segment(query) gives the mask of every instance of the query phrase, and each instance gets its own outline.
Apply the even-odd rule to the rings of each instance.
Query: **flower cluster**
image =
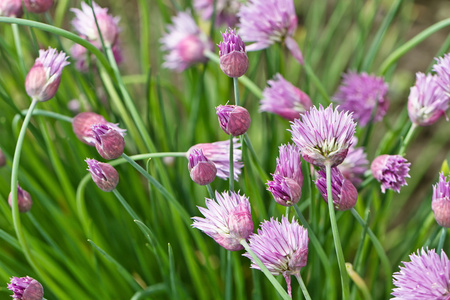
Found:
[[[391,189],[399,193],[401,186],[407,185],[405,178],[410,177],[408,173],[411,165],[406,159],[399,155],[381,155],[374,159],[371,165],[371,170],[373,175],[375,179],[381,183],[381,189],[384,194],[387,189]]]

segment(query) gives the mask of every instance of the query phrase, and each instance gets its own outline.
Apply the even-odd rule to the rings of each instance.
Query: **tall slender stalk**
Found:
[[[295,275],[295,276],[299,284],[303,294],[306,300],[311,300],[311,298],[304,282],[303,281],[302,277],[301,277],[300,273],[299,273]]]

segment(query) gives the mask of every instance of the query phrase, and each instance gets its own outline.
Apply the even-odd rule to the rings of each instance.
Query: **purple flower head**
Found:
[[[306,266],[308,251],[308,234],[306,229],[299,225],[297,221],[290,223],[288,219],[283,216],[281,223],[276,219],[267,220],[262,223],[256,234],[251,235],[249,241],[250,248],[273,275],[278,275],[283,274],[287,282],[290,295],[290,275],[294,275],[299,274],[302,267]],[[248,252],[243,255],[252,260],[251,268],[260,269]]]
[[[381,189],[384,194],[386,189],[391,189],[399,193],[402,185],[407,185],[405,178],[409,178],[410,163],[406,159],[399,155],[381,155],[374,159],[371,165],[371,170],[373,175],[375,179],[381,183]]]
[[[217,173],[216,176],[220,178],[225,179],[229,178],[229,156],[230,140],[211,143],[205,143],[197,144],[193,146],[187,151],[186,155],[188,158],[194,149],[201,149],[204,155],[209,161],[213,162],[217,169]],[[239,141],[236,137],[233,141],[234,178],[237,182],[243,166],[243,164],[241,161],[242,151],[239,149],[241,145],[238,141]]]
[[[172,17],[173,24],[167,26],[168,32],[159,40],[162,44],[162,49],[168,52],[164,57],[165,61],[163,67],[176,70],[180,72],[195,64],[207,61],[207,59],[203,53],[207,50],[212,50],[212,45],[205,34],[200,30],[189,12],[179,12],[177,16]]]
[[[450,228],[450,178],[446,178],[443,173],[440,173],[439,180],[437,184],[433,186],[432,209],[434,213],[437,223],[441,226],[446,228]]]
[[[280,74],[276,74],[273,80],[269,80],[268,83],[269,87],[266,87],[263,91],[263,98],[260,102],[260,111],[275,113],[284,118],[291,121],[300,118],[301,114],[308,110],[312,107],[312,103],[308,95],[284,79]]]
[[[98,114],[91,112],[84,112],[77,114],[73,119],[72,126],[75,134],[79,140],[88,145],[92,146],[96,146],[96,138],[92,130],[92,126],[98,124],[105,124],[109,127],[114,129],[119,132],[123,136],[121,137],[125,136],[126,130],[119,128],[117,124],[111,123],[106,121],[104,117]]]
[[[337,167],[331,169],[331,174],[332,196],[334,206],[336,210],[344,211],[353,208],[356,204],[358,196],[357,190],[350,180],[346,179],[340,172]],[[328,198],[326,178],[326,174],[325,170],[319,170],[318,173],[319,176],[315,183],[321,194],[324,200],[328,203]]]
[[[94,135],[95,146],[99,154],[105,159],[109,160],[118,158],[122,155],[124,150],[125,144],[123,136],[123,129],[118,130],[113,126],[109,126],[109,124],[101,123],[99,124],[94,124],[92,127],[93,137]]]
[[[298,202],[301,196],[303,177],[301,167],[301,155],[297,146],[288,144],[289,145],[283,145],[279,147],[279,156],[276,161],[277,166],[273,176],[273,181],[267,181],[268,189],[272,194],[278,204],[285,206],[291,206]]]
[[[32,199],[29,193],[21,188],[17,182],[17,199],[18,209],[20,213],[24,213],[29,211],[31,209],[32,205],[33,204]],[[11,208],[12,206],[12,193],[10,193],[8,199],[8,203]]]
[[[22,16],[23,12],[22,5],[22,1],[20,0],[0,0],[0,16],[9,17],[15,17],[19,18]]]
[[[201,230],[216,241],[221,246],[230,251],[236,251],[244,249],[240,242],[242,240],[247,240],[252,232],[254,228],[252,220],[250,205],[248,198],[232,191],[220,194],[216,191],[215,196],[217,202],[212,199],[206,198],[206,208],[198,207],[205,218],[197,217],[193,217],[194,222],[192,226]]]
[[[449,96],[450,92],[450,53],[446,53],[443,57],[435,58],[437,62],[433,67],[433,71],[437,74],[438,78],[437,82],[441,87]]]
[[[92,0],[93,12],[90,6],[84,2],[81,3],[81,10],[74,8],[70,10],[75,13],[75,17],[72,21],[72,24],[78,34],[82,36],[99,48],[101,48],[101,41],[100,34],[106,46],[111,48],[115,43],[120,31],[118,24],[120,17],[114,17],[108,13],[108,9],[100,7]],[[95,19],[98,21],[96,25]]]
[[[248,129],[250,125],[251,121],[250,116],[248,112],[245,108],[241,106],[231,105],[219,105],[216,109],[216,113],[218,116],[219,124],[222,129],[226,134],[234,136],[238,136],[244,134]]]
[[[364,126],[371,121],[373,110],[376,109],[373,120],[375,122],[382,120],[387,111],[389,104],[387,97],[388,86],[382,77],[377,77],[364,72],[360,74],[351,71],[343,75],[343,81],[337,92],[333,97],[333,101],[334,101],[340,104],[340,110],[353,112],[353,118],[357,121],[360,126]]]
[[[223,41],[218,44],[219,49],[220,65],[221,70],[228,76],[232,78],[242,77],[246,72],[249,66],[248,59],[247,55],[245,51],[245,45],[241,38],[235,32],[235,31],[230,28],[223,33],[222,32]]]
[[[344,177],[352,182],[355,187],[360,185],[365,172],[368,170],[369,161],[367,159],[367,155],[364,151],[364,147],[354,147],[357,143],[357,139],[358,138],[354,137],[352,142],[352,146],[350,146],[348,153],[346,157],[343,162],[339,165],[337,167],[341,173]]]
[[[242,4],[239,0],[216,0],[216,11],[215,22],[216,26],[226,25],[230,27],[234,27],[238,21],[237,13],[239,9]],[[203,20],[210,20],[212,16],[214,7],[214,0],[194,0],[193,4],[196,11],[200,13]]]
[[[18,300],[42,300],[44,295],[43,287],[38,281],[28,276],[24,277],[11,277],[10,282],[6,287],[13,292],[12,298]]]
[[[256,42],[247,47],[247,51],[254,51],[264,49],[276,42],[284,42],[296,60],[303,64],[303,59],[302,54],[296,42],[292,37],[297,27],[297,18],[293,0],[251,0],[241,7],[238,14],[240,20],[239,29],[239,34],[242,38],[244,42]]]
[[[102,191],[109,192],[115,189],[119,181],[119,175],[115,168],[108,164],[100,162],[94,159],[88,159],[88,157],[85,161],[88,165],[88,169],[87,169],[90,173],[94,182]]]
[[[204,155],[201,149],[193,149],[189,155],[188,161],[188,167],[190,174],[192,180],[196,183],[200,185],[206,185],[211,183],[215,179],[217,172],[217,170],[213,162],[209,161]]]
[[[46,101],[52,98],[58,89],[63,68],[71,63],[67,62],[68,57],[64,52],[57,53],[57,50],[49,47],[48,50],[39,50],[39,56],[35,61],[33,66],[28,73],[25,80],[25,88],[27,93],[30,97],[39,101]]]
[[[28,11],[34,13],[44,13],[48,11],[52,6],[53,4],[53,0],[24,0],[24,4],[27,10]]]
[[[445,92],[438,83],[438,77],[430,74],[426,75],[420,72],[416,74],[416,81],[415,86],[411,87],[408,99],[408,111],[411,121],[418,126],[426,126],[431,125],[434,123],[444,114],[448,107],[450,98],[445,93]]]
[[[448,300],[450,293],[450,262],[445,252],[441,251],[440,257],[434,250],[422,249],[410,255],[410,262],[403,262],[404,267],[400,267],[400,271],[393,274],[393,284],[395,285],[392,294],[396,300],[414,300],[418,299],[441,300]]]
[[[347,112],[338,111],[338,106],[334,111],[332,104],[324,109],[321,104],[319,108],[313,107],[302,116],[302,120],[296,119],[291,123],[291,128],[292,138],[299,148],[304,159],[316,166],[323,167],[328,163],[333,167],[341,164],[347,155],[348,150],[352,143],[352,138],[354,134],[356,125],[352,118],[351,113]]]

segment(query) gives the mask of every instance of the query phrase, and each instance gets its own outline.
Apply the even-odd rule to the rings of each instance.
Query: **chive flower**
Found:
[[[90,173],[94,182],[102,191],[109,192],[115,189],[119,181],[119,175],[115,168],[108,164],[100,162],[94,159],[87,158],[85,161],[88,165],[88,169],[87,169]]]
[[[93,125],[105,124],[109,127],[113,128],[117,131],[124,137],[126,130],[119,128],[117,124],[111,123],[107,121],[104,117],[98,114],[91,112],[82,112],[78,114],[73,118],[72,125],[73,131],[78,139],[82,142],[88,145],[92,146],[96,146],[96,138],[92,129]]]
[[[3,0],[1,1],[0,2],[0,16],[9,17],[15,17],[20,18],[23,14],[22,1],[20,0]]]
[[[410,164],[406,159],[399,155],[381,155],[374,159],[371,165],[371,170],[373,175],[375,179],[381,183],[381,189],[384,194],[387,189],[391,189],[399,193],[401,186],[407,185],[405,178],[410,177],[409,172],[410,168]]]
[[[17,183],[17,198],[18,210],[21,214],[22,213],[28,212],[31,208],[33,203],[31,196],[26,190],[22,189],[19,185],[19,183]],[[12,193],[10,193],[8,197],[8,203],[11,208],[12,206]]]
[[[92,126],[92,130],[95,140],[95,146],[99,154],[105,159],[109,160],[119,158],[123,153],[125,145],[124,139],[121,130],[116,130],[116,128],[104,123],[99,124],[95,124]]]
[[[53,0],[23,0],[25,6],[27,11],[29,12],[36,13],[44,13],[48,11],[53,5]]]
[[[214,181],[217,173],[217,170],[213,162],[209,161],[204,155],[202,149],[193,149],[190,153],[188,159],[188,167],[190,174],[192,180],[196,183],[200,185],[205,185],[209,184]]]
[[[364,151],[364,147],[356,147],[358,141],[355,136],[352,141],[352,145],[350,147],[346,157],[340,165],[336,166],[344,177],[352,182],[355,187],[357,187],[361,184],[364,177],[365,172],[368,170],[369,162],[367,159],[367,155]]]
[[[308,95],[283,78],[282,74],[276,74],[273,79],[267,82],[268,86],[262,91],[263,98],[260,102],[260,112],[270,112],[278,115],[288,120],[292,121],[299,118],[304,113],[312,107],[312,103]]]
[[[446,53],[443,57],[436,58],[434,59],[438,62],[433,66],[433,71],[437,73],[438,78],[437,82],[446,93],[449,97],[450,95],[450,53]]]
[[[232,105],[219,105],[216,109],[216,113],[218,116],[219,124],[222,129],[226,134],[234,136],[238,136],[244,134],[248,129],[250,125],[251,121],[250,115],[248,111],[244,107],[240,106]]]
[[[44,291],[42,285],[36,280],[28,276],[24,277],[18,277],[12,276],[10,282],[6,287],[13,292],[12,298],[18,300],[42,300],[44,295]]]
[[[193,5],[195,9],[201,16],[202,20],[211,20],[213,14],[214,8],[214,2],[216,6],[215,15],[215,25],[218,27],[224,25],[229,27],[233,27],[237,24],[238,20],[237,13],[239,9],[242,4],[239,0],[194,0]]]
[[[439,180],[437,184],[433,186],[432,205],[432,209],[434,213],[437,223],[441,226],[446,228],[450,228],[450,175],[447,179],[442,172],[439,174]]]
[[[242,240],[247,240],[253,231],[254,227],[251,214],[250,204],[248,198],[233,191],[220,194],[216,191],[215,195],[216,201],[212,199],[207,198],[205,202],[207,208],[199,207],[199,209],[205,218],[197,217],[191,218],[194,220],[193,227],[199,229],[212,238],[221,246],[230,251],[236,251],[244,249],[240,242]]]
[[[320,104],[319,109],[313,107],[303,115],[301,120],[295,119],[291,124],[291,128],[292,138],[299,148],[302,154],[304,160],[318,167],[324,167],[327,163],[332,167],[341,164],[347,155],[349,147],[352,145],[352,139],[355,131],[356,123],[352,120],[352,113],[339,111],[337,106],[334,111],[332,104],[324,109]]]
[[[247,55],[245,49],[245,45],[240,36],[235,33],[235,31],[230,28],[223,33],[222,32],[223,41],[218,44],[219,50],[220,69],[228,76],[232,78],[242,77],[246,72],[248,68],[249,64]]]

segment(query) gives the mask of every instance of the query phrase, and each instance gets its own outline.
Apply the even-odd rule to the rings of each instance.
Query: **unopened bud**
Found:
[[[218,45],[219,49],[220,67],[223,72],[228,76],[234,78],[240,77],[244,75],[248,68],[249,64],[247,55],[245,51],[245,45],[241,38],[230,28],[222,34],[223,38],[223,42]]]
[[[24,213],[29,211],[31,209],[32,205],[32,199],[29,193],[21,188],[18,183],[17,185],[17,199],[18,209],[20,213]],[[8,203],[11,208],[13,204],[12,201],[12,193],[10,193],[8,199]]]
[[[88,170],[91,174],[92,178],[94,182],[102,191],[109,192],[115,189],[119,181],[119,175],[115,168],[110,165],[106,163],[101,163],[94,159],[86,159],[85,161],[88,165]]]
[[[209,161],[204,155],[201,149],[194,149],[189,155],[188,167],[190,174],[192,180],[196,183],[200,185],[206,185],[211,183],[216,178],[217,170],[213,162]]]
[[[13,298],[19,300],[42,300],[44,295],[44,291],[42,285],[36,280],[28,276],[24,277],[12,277],[9,284],[7,286],[9,290],[13,291],[14,295],[12,295]]]
[[[232,105],[219,105],[216,109],[216,113],[218,116],[220,126],[224,131],[226,133],[233,136],[238,136],[244,134],[248,129],[250,125],[251,121],[250,115],[246,109],[240,106]]]
[[[73,119],[72,124],[73,130],[78,139],[84,143],[91,146],[95,146],[95,139],[94,134],[92,130],[92,126],[96,124],[106,124],[107,122],[104,117],[98,114],[91,112],[83,112],[76,115]]]
[[[97,124],[92,126],[92,130],[94,134],[95,140],[95,146],[98,152],[103,158],[108,160],[115,159],[119,157],[123,154],[125,144],[124,139],[121,133],[113,128],[105,124]]]
[[[43,13],[49,10],[53,4],[53,0],[24,0],[24,3],[26,8],[29,12],[36,13]]]

